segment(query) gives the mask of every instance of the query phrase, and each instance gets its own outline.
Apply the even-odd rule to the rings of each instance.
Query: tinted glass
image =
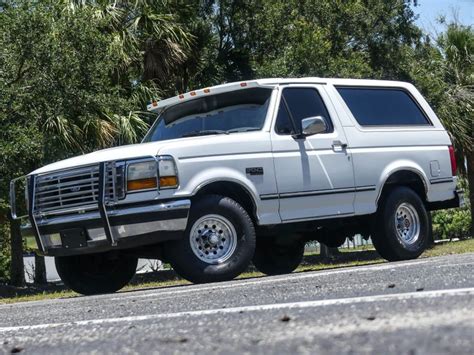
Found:
[[[283,96],[291,113],[291,117],[295,120],[295,125],[301,133],[301,121],[306,118],[317,116],[321,116],[326,120],[326,124],[328,128],[326,132],[333,132],[333,127],[326,108],[317,90],[309,88],[286,88],[283,92]],[[276,132],[280,134],[289,134],[288,130],[292,131],[292,127],[289,115],[284,104],[283,100],[281,100],[276,124]]]
[[[360,125],[368,126],[379,125],[385,126],[406,125],[425,125],[430,124],[426,117],[408,93],[401,89],[369,88],[351,88],[339,87],[337,89],[351,111],[353,115]]]
[[[280,101],[280,102],[277,119],[275,127],[276,133],[281,134],[293,134],[295,133],[287,110],[284,104],[283,100]]]
[[[252,88],[215,95],[211,95],[181,103],[166,109],[159,117],[145,137],[144,142],[166,140],[209,133],[232,133],[259,130],[263,127],[272,90],[260,88]]]

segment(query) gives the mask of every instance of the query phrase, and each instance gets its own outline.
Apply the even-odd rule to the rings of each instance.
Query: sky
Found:
[[[441,15],[445,15],[448,21],[453,18],[453,13],[455,13],[460,23],[466,25],[474,25],[474,0],[418,0],[418,6],[414,8],[414,12],[419,15],[417,23],[425,32],[432,34],[440,33],[444,30],[444,26],[437,23],[436,19]]]

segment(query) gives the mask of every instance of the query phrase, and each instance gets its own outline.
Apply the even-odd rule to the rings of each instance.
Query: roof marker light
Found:
[[[196,96],[196,92],[195,91],[191,91],[193,92],[190,92],[191,97],[192,96]]]
[[[247,83],[245,82],[243,82],[241,83],[240,84],[241,87],[246,87],[247,85]]]
[[[152,101],[152,106],[156,107],[158,105],[157,101]]]
[[[182,94],[181,93],[178,97],[180,98],[178,99],[184,99],[184,95]]]
[[[208,88],[206,88],[202,91],[205,93],[210,93],[210,89]]]

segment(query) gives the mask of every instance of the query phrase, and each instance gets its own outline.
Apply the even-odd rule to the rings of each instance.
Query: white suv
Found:
[[[257,269],[267,274],[287,273],[293,271],[302,259],[305,241],[316,240],[330,246],[340,246],[347,237],[358,233],[371,236],[377,251],[388,260],[400,260],[418,257],[432,240],[430,210],[460,206],[463,192],[456,191],[455,160],[449,136],[424,98],[412,85],[404,82],[338,79],[305,78],[301,79],[268,79],[233,83],[197,90],[149,105],[148,109],[157,114],[157,119],[141,144],[112,148],[57,162],[34,171],[27,176],[27,222],[22,229],[25,235],[35,236],[40,254],[56,256],[56,266],[63,281],[75,291],[86,294],[116,291],[124,286],[134,275],[138,257],[157,258],[170,262],[178,274],[193,282],[212,282],[232,279],[246,269],[252,260]],[[16,189],[17,178],[11,185],[11,205],[15,216]]]

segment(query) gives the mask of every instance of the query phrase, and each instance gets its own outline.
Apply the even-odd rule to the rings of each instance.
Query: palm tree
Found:
[[[115,40],[111,48],[120,59],[122,64],[115,74],[117,82],[128,78],[130,71],[134,71],[136,81],[143,82],[151,81],[163,88],[170,83],[170,77],[177,72],[188,56],[194,37],[187,31],[185,26],[181,23],[180,14],[186,14],[187,8],[192,7],[183,3],[174,4],[165,0],[125,0],[119,1],[95,0],[64,0],[65,7],[73,11],[79,7],[86,6],[93,7],[96,11],[96,16],[105,20],[108,25],[104,30],[113,31]]]
[[[70,15],[75,15],[80,11],[85,11],[93,16],[94,26],[99,26],[100,33],[106,33],[111,39],[107,48],[103,48],[117,63],[109,74],[111,85],[121,92],[117,106],[111,105],[101,106],[74,114],[51,113],[47,115],[43,113],[37,121],[39,130],[44,138],[43,142],[45,163],[61,158],[72,153],[88,151],[113,145],[138,142],[147,128],[147,113],[140,110],[153,98],[157,98],[174,80],[174,76],[186,59],[193,38],[181,24],[169,2],[164,0],[107,1],[103,0],[64,0],[51,6],[51,10],[63,12]],[[37,257],[35,281],[45,281],[44,262],[43,257]],[[57,22],[53,21],[47,25],[55,26]],[[47,112],[39,107],[38,111]],[[52,104],[46,101],[45,106]]]
[[[471,235],[474,235],[474,155],[473,136],[474,102],[474,30],[472,26],[464,26],[456,23],[448,24],[447,31],[439,37],[438,43],[443,52],[445,61],[444,71],[445,75],[445,80],[448,85],[448,90],[446,94],[446,102],[440,113],[444,123],[453,136],[453,140],[459,157],[461,170],[467,175],[470,193],[469,196],[471,212]],[[467,169],[464,169],[464,161],[466,161]]]

